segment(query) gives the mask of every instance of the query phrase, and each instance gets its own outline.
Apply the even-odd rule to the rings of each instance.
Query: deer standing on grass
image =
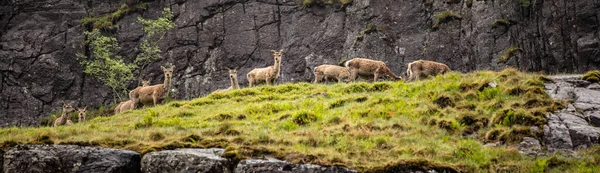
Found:
[[[387,66],[384,62],[380,61],[362,58],[354,58],[345,62],[344,61],[344,65],[348,70],[350,74],[350,81],[354,81],[358,76],[362,77],[369,76],[373,76],[373,82],[376,82],[380,76],[386,76],[394,80],[401,80],[402,78],[394,74]]]
[[[126,101],[124,101],[120,103],[114,108],[115,114],[117,114],[126,110],[133,110],[134,108],[134,102],[130,99]],[[149,80],[143,80],[142,82],[142,86],[136,88],[130,92],[130,97],[132,92],[139,90],[139,88],[144,87],[145,87],[149,86],[151,81]]]
[[[70,126],[74,124],[73,123],[70,119],[69,121],[69,114],[75,111],[75,110],[73,107],[73,103],[67,103],[63,105],[63,107],[62,112],[60,117],[57,118],[54,122],[54,127],[56,127],[64,125]]]
[[[313,83],[318,83],[324,79],[326,81],[335,79],[338,82],[348,82],[350,78],[350,74],[347,68],[345,67],[340,66],[336,65],[321,65],[317,67],[314,70],[315,79],[314,79]]]
[[[451,69],[446,65],[445,64],[432,61],[422,60],[418,60],[412,62],[408,64],[407,73],[408,78],[407,81],[411,81],[423,79],[428,77],[431,76],[441,75],[451,71]]]
[[[281,58],[283,54],[283,49],[282,49],[278,52],[272,49],[272,52],[274,56],[274,65],[263,68],[256,68],[251,71],[247,74],[247,78],[249,82],[249,87],[251,87],[259,83],[260,82],[265,81],[267,85],[270,85],[278,79],[280,71],[281,62]]]
[[[141,87],[130,92],[130,98],[133,102],[133,108],[137,107],[137,105],[141,104],[145,106],[151,105],[156,106],[160,102],[169,96],[173,71],[175,67],[174,65],[169,68],[161,67],[163,71],[165,79],[163,84],[159,84],[145,87]]]
[[[213,92],[214,93],[225,91],[236,90],[236,89],[240,89],[237,77],[237,67],[233,69],[231,69],[227,68],[229,73],[230,83],[231,84],[229,88],[225,89],[219,89]]]
[[[78,109],[77,112],[78,110],[78,123],[81,123],[85,121],[86,119],[87,106],[82,109]]]

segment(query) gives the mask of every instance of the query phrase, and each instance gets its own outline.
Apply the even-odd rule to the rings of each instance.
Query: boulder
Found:
[[[7,151],[4,155],[4,166],[3,170],[6,173],[41,172],[58,172],[105,173],[112,173],[129,172],[133,173],[140,172],[140,162],[141,158],[140,154],[133,151],[116,149],[102,148],[86,147],[71,145],[19,145]]]
[[[544,127],[544,142],[549,151],[563,150],[570,151],[586,148],[600,143],[600,98],[600,91],[596,90],[594,85],[587,81],[579,80],[580,77],[575,75],[566,75],[568,76],[549,77],[554,81],[546,84],[546,90],[551,97],[561,100],[568,100],[573,102],[564,109],[547,115],[547,123]]]
[[[142,172],[147,173],[179,172],[180,173],[227,173],[232,172],[228,165],[230,165],[229,160],[221,157],[225,149],[179,149],[177,150],[170,150],[148,153],[142,158],[141,167]]]
[[[309,164],[295,164],[279,160],[273,159],[266,160],[242,160],[237,166],[235,170],[236,173],[252,173],[259,172],[282,173],[329,173],[355,173],[358,171],[348,169],[343,167],[328,167]]]

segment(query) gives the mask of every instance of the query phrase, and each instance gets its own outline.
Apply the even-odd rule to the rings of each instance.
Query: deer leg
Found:
[[[350,70],[351,75],[350,76],[350,81],[354,82],[356,80],[357,74],[358,72],[356,70],[352,69],[353,70]]]
[[[267,76],[265,80],[266,80],[266,84],[268,85],[272,85],[271,80],[269,76]]]

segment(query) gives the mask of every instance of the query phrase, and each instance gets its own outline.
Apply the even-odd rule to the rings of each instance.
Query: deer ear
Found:
[[[279,49],[281,50],[278,52],[282,53],[283,51],[283,49]]]
[[[233,69],[237,71],[237,68],[239,67],[236,67]]]
[[[83,109],[83,110],[87,110],[88,105],[87,107],[86,105]]]
[[[167,69],[163,66],[161,66],[162,71],[163,70],[165,70]]]
[[[175,69],[175,67],[177,66],[173,65],[172,64],[171,69]]]
[[[271,50],[272,53],[276,53],[276,51],[275,50]]]

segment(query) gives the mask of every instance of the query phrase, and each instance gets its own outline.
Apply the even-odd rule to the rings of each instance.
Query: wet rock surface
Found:
[[[140,172],[140,154],[132,151],[104,148],[85,147],[70,145],[22,145],[13,148],[4,153],[4,158],[3,171],[6,173],[39,172],[71,172],[92,173],[97,172],[99,173]]]
[[[229,167],[230,163],[227,159],[220,157],[224,151],[224,149],[181,149],[177,150],[167,150],[165,151],[146,153],[142,159],[141,168],[142,172],[147,173],[179,172],[182,173],[226,173],[231,172]]]
[[[267,160],[242,160],[237,166],[235,170],[236,173],[249,173],[260,172],[283,173],[301,172],[304,173],[356,173],[356,171],[352,170],[342,167],[326,167],[317,165],[307,164],[294,164],[280,160],[272,159]]]
[[[598,123],[598,119],[600,110],[600,90],[593,84],[587,81],[579,80],[582,76],[566,76],[552,77],[553,81],[545,84],[547,92],[554,98],[564,100],[569,100],[573,102],[568,105],[566,109],[548,114],[547,117],[548,123],[544,127],[544,143],[550,152],[558,150],[565,151],[571,151],[586,148],[596,144],[600,144],[600,127]]]
[[[496,70],[509,66],[531,71],[560,72],[581,72],[600,67],[598,28],[600,11],[600,1],[587,0],[569,1],[560,0],[536,1],[525,8],[515,1],[460,1],[454,4],[443,1],[426,2],[407,0],[359,0],[343,7],[314,5],[304,7],[294,0],[188,0],[162,1],[148,0],[148,9],[124,15],[115,22],[121,25],[107,33],[116,36],[122,48],[119,54],[124,57],[126,62],[132,62],[139,52],[138,46],[143,35],[140,24],[136,22],[137,17],[156,18],[164,7],[171,7],[176,25],[159,43],[164,59],[149,65],[141,76],[145,79],[151,79],[153,84],[160,83],[163,77],[159,66],[169,62],[177,65],[173,77],[174,97],[178,99],[188,99],[202,96],[218,88],[225,88],[230,85],[224,67],[238,67],[240,85],[247,86],[246,73],[254,68],[269,66],[274,62],[270,50],[284,49],[279,83],[303,81],[311,81],[313,68],[322,64],[336,64],[342,60],[357,57],[376,59],[386,62],[393,72],[399,75],[404,73],[407,63],[419,59],[428,59],[448,64],[453,70],[465,72],[480,69]],[[110,13],[120,7],[124,0],[94,1],[51,0],[0,1],[0,126],[33,125],[41,118],[59,109],[63,101],[75,101],[77,106],[94,106],[111,104],[111,91],[95,79],[82,73],[83,69],[76,58],[76,53],[85,52],[82,18],[93,15],[100,16]],[[447,10],[460,15],[461,19],[450,20],[433,29],[437,14]],[[518,46],[520,50],[504,63],[498,63],[498,56],[512,46]],[[137,80],[128,84],[130,90],[137,86]],[[127,0],[129,5],[140,1]],[[505,20],[506,24],[493,25]],[[372,32],[364,32],[369,26]]]

